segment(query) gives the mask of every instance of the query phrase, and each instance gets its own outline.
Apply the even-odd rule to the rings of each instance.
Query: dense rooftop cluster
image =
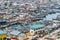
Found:
[[[9,38],[13,37],[12,38],[20,37],[24,36],[22,37],[32,36],[33,38],[30,40],[34,40],[32,39],[35,38],[33,36],[37,35],[37,37],[44,37],[45,35],[49,35],[51,33],[55,30],[58,30],[60,27],[60,6],[56,1],[48,0],[43,1],[45,0],[41,1],[43,0],[29,0],[31,1],[27,0],[19,0],[21,1],[17,0],[18,1],[14,0],[15,1],[11,0],[10,1],[8,0],[2,1],[4,0],[2,0],[0,3],[0,32],[1,36],[0,37],[2,36],[3,38],[6,37],[11,37]]]

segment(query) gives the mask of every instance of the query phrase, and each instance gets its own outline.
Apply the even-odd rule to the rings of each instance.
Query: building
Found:
[[[35,32],[41,30],[39,29],[43,29],[45,26],[42,24],[35,24],[26,26],[29,30],[30,28],[30,34],[33,35],[34,35]]]
[[[12,37],[17,36],[21,33],[21,32],[14,30],[13,29],[10,33],[10,34]]]

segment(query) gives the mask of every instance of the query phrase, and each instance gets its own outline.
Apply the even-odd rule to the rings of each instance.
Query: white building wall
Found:
[[[31,35],[34,35],[35,31],[31,29],[30,30]]]

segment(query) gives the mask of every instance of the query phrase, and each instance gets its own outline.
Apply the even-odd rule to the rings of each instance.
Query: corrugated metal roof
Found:
[[[35,25],[31,25],[27,26],[27,28],[34,29],[41,28],[45,26],[41,24],[33,24]]]
[[[21,32],[14,30],[11,32],[9,33],[13,35],[18,35],[20,32],[21,34]]]

